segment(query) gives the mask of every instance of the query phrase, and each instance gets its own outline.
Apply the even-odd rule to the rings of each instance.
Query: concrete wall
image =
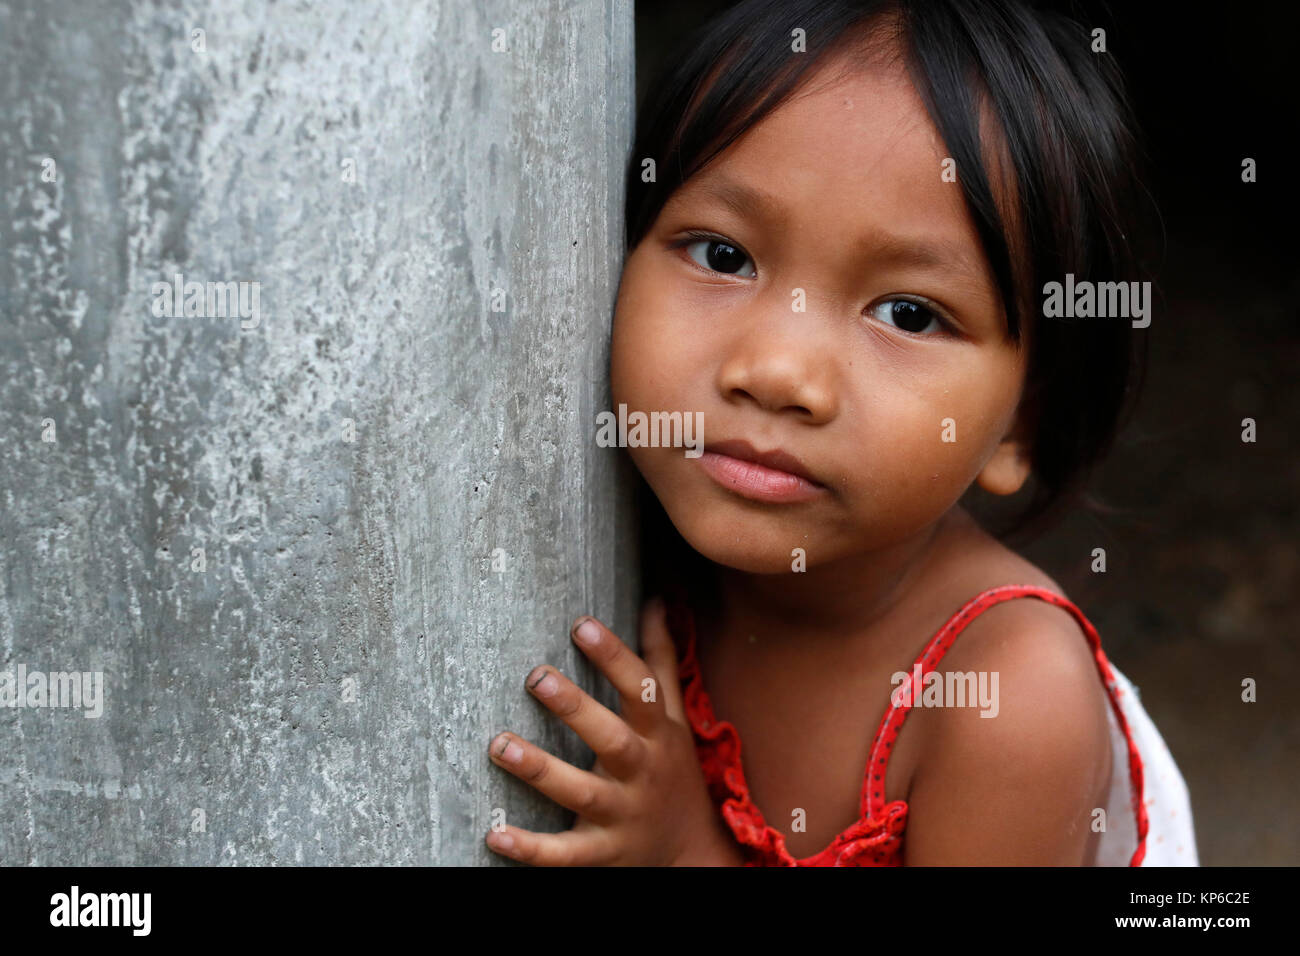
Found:
[[[621,170],[632,131],[631,0],[324,0],[311,4],[245,0],[2,0],[0,29],[0,670],[104,672],[102,717],[71,708],[0,707],[0,864],[474,863],[499,860],[482,844],[496,807],[522,827],[561,830],[568,814],[490,764],[485,751],[493,733],[508,728],[585,767],[590,752],[522,688],[533,665],[549,661],[615,701],[566,635],[572,617],[591,611],[632,635],[635,594],[630,513],[613,450],[595,448],[593,419],[607,403],[607,336],[621,253]],[[180,273],[187,282],[247,282],[244,315],[170,315],[158,284]]]

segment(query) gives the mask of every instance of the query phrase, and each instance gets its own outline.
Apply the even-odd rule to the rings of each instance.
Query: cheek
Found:
[[[615,305],[611,337],[610,370],[611,396],[616,407],[621,402],[636,408],[637,403],[633,396],[644,389],[643,381],[646,365],[635,360],[639,355],[653,363],[654,351],[648,347],[653,335],[649,316],[653,315],[652,303],[647,300],[643,265],[644,255],[640,247],[629,256],[621,278]]]
[[[701,383],[709,380],[702,365],[707,349],[688,313],[664,291],[665,283],[643,268],[625,277],[616,306],[611,340],[610,393],[615,406],[625,403],[630,410],[657,411],[684,411],[699,409]]]
[[[661,408],[672,386],[664,381],[666,372],[661,354],[653,345],[657,337],[644,312],[624,311],[616,316],[611,344],[610,391],[614,411],[621,405],[626,405],[629,410],[652,410]]]
[[[853,438],[847,440],[846,471],[860,496],[898,508],[900,517],[944,511],[965,492],[996,447],[1011,422],[1015,398],[1015,368],[1004,362],[982,362],[975,368],[922,369],[910,366],[876,370],[870,381],[859,380],[850,413]]]

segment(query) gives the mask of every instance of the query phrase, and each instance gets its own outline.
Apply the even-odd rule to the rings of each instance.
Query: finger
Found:
[[[621,715],[637,730],[645,730],[664,713],[658,688],[659,680],[650,667],[614,633],[595,618],[588,616],[578,619],[572,631],[572,637],[585,654],[618,691],[622,700]]]
[[[499,766],[562,806],[583,816],[601,822],[612,818],[617,812],[615,785],[609,780],[560,760],[537,746],[511,734],[504,733],[497,736],[488,747],[491,759]]]
[[[631,774],[644,758],[645,742],[625,721],[591,697],[570,680],[551,667],[543,665],[533,670],[526,680],[527,689],[580,736],[614,777],[622,778]]]
[[[579,833],[571,830],[556,834],[534,832],[507,825],[503,830],[490,832],[486,839],[487,845],[497,853],[530,865],[548,867],[605,865],[614,861],[616,855],[604,830],[594,829]]]
[[[654,596],[642,608],[639,629],[642,657],[655,676],[667,717],[685,724],[686,719],[678,669],[679,665],[676,648],[667,624],[667,609],[662,599]]]

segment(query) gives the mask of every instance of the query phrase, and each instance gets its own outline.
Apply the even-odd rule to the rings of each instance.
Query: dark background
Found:
[[[1300,619],[1299,414],[1294,386],[1300,366],[1294,168],[1282,142],[1294,142],[1298,111],[1295,91],[1296,31],[1271,9],[1243,4],[1205,14],[1185,5],[1075,3],[1044,5],[1070,11],[1084,26],[1105,28],[1108,48],[1125,73],[1151,166],[1147,182],[1163,218],[1163,256],[1156,270],[1147,380],[1136,416],[1093,482],[1093,492],[1117,511],[1103,517],[1077,510],[1022,551],[1058,581],[1098,627],[1109,659],[1132,680],[1188,782],[1202,865],[1294,865],[1300,862],[1300,823],[1296,812],[1300,775],[1300,660],[1294,630]],[[661,0],[637,3],[638,99],[642,98],[659,66],[687,31],[730,4],[716,0]],[[1107,573],[1091,573],[1091,551],[1106,548]],[[1242,703],[1241,681],[1256,680],[1258,703]],[[1257,160],[1257,182],[1241,182],[1244,157]],[[1241,421],[1256,419],[1256,443],[1241,442]]]

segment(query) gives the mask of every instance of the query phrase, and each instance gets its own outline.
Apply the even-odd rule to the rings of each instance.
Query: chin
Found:
[[[710,503],[697,504],[686,508],[665,508],[671,522],[688,545],[711,562],[742,572],[754,574],[791,574],[794,557],[791,552],[798,546],[810,551],[806,532],[789,527],[798,523],[770,514],[736,514],[743,506],[718,507]]]

